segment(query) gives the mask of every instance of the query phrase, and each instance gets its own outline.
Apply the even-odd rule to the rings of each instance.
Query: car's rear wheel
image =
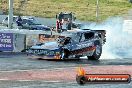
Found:
[[[100,57],[102,53],[102,45],[99,43],[97,43],[95,44],[96,48],[92,56],[88,56],[87,55],[88,59],[93,60],[98,60]]]

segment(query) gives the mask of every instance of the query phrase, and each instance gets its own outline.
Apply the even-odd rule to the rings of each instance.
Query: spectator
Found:
[[[67,30],[71,30],[72,24],[71,19],[68,18],[68,20],[66,28]]]
[[[18,29],[22,29],[22,20],[21,16],[18,16],[17,20],[16,21],[18,28]]]
[[[60,29],[59,19],[58,21],[57,19],[56,24],[56,30],[57,32],[59,28]]]

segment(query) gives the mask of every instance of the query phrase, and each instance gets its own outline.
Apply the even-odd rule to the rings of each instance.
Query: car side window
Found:
[[[85,36],[85,40],[86,40],[90,39],[94,37],[94,33],[92,32],[88,32],[90,33],[85,33],[84,36]]]

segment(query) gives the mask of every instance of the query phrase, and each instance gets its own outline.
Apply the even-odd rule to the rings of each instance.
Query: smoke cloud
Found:
[[[113,17],[109,18],[105,21],[101,23],[98,24],[92,23],[86,28],[89,28],[93,30],[106,30],[106,42],[104,46],[103,44],[103,49],[101,57],[101,59],[115,59],[119,58],[117,59],[121,58],[119,59],[127,58],[131,58],[132,56],[132,34],[128,32],[124,31],[123,27],[124,21],[123,17]],[[126,26],[125,28],[127,28]]]

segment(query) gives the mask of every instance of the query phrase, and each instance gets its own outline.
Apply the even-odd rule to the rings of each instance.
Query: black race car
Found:
[[[22,29],[36,30],[39,30],[50,31],[50,27],[48,27],[39,23],[34,19],[30,19],[24,18],[22,20]]]

